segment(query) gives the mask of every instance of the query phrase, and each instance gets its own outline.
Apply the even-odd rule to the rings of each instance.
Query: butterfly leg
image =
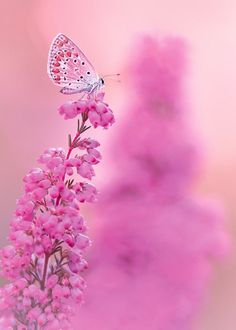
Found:
[[[78,101],[83,99],[87,93],[83,93],[79,99],[78,100]]]

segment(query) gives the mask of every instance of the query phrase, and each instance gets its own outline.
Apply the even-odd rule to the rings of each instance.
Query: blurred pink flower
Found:
[[[191,132],[186,123],[187,109],[183,93],[186,68],[186,48],[182,40],[173,37],[160,40],[145,36],[131,54],[137,54],[130,66],[129,71],[132,86],[129,90],[130,105],[123,122],[112,145],[115,172],[111,185],[104,187],[100,201],[94,209],[99,220],[94,234],[95,244],[89,258],[92,266],[88,273],[89,283],[86,300],[74,324],[80,324],[80,330],[190,330],[191,320],[203,294],[211,270],[210,259],[217,258],[226,252],[227,238],[223,228],[223,217],[220,210],[214,203],[196,198],[191,196],[191,185],[198,171],[199,152]]]
[[[11,282],[0,289],[0,324],[6,329],[26,330],[41,329],[47,330],[60,329],[69,329],[71,316],[73,312],[72,303],[81,303],[83,299],[83,294],[85,283],[81,276],[81,272],[87,268],[87,262],[83,257],[84,250],[90,245],[90,240],[85,234],[87,227],[80,211],[80,203],[96,201],[97,189],[87,182],[81,181],[81,177],[90,180],[95,174],[93,166],[99,163],[101,155],[96,148],[100,145],[97,141],[89,138],[82,138],[82,134],[88,129],[89,113],[93,112],[100,113],[101,104],[111,115],[111,111],[102,101],[104,94],[93,98],[90,96],[86,99],[61,106],[59,111],[66,119],[79,116],[77,132],[73,140],[69,137],[69,148],[67,152],[61,148],[50,148],[41,155],[38,160],[42,167],[32,169],[24,178],[24,194],[17,202],[16,210],[10,226],[9,240],[10,244],[0,250],[0,259],[1,273]],[[115,121],[112,114],[112,119],[104,120],[97,125],[107,127]],[[94,125],[93,119],[90,124]]]

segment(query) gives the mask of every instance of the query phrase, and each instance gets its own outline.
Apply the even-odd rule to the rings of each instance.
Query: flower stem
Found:
[[[79,128],[79,123],[78,126],[78,130],[76,135],[70,145],[67,155],[66,159],[69,159],[70,155],[72,151],[75,147],[75,145],[80,135],[84,132],[85,128],[85,123],[87,119],[87,115],[85,114],[83,117],[82,123],[80,127]]]
[[[48,264],[50,256],[48,253],[45,253],[44,266],[43,270],[43,274],[41,284],[41,290],[44,290],[45,288],[46,279]]]
[[[71,153],[75,147],[76,142],[77,142],[79,137],[83,132],[89,128],[85,127],[85,123],[88,118],[86,113],[83,117],[82,123],[80,128],[78,123],[78,129],[77,133],[74,138],[69,147],[68,153],[67,154],[66,159],[70,159],[69,158],[71,154]],[[58,206],[60,202],[61,198],[60,194],[57,198],[56,202],[56,206]],[[63,176],[63,180],[64,182],[64,178]]]
[[[71,153],[75,146],[75,143],[79,137],[81,133],[81,131],[78,131],[70,146],[67,154],[66,159],[69,159]]]

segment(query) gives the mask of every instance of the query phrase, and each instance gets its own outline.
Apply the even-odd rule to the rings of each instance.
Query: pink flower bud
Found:
[[[64,116],[64,119],[71,119],[77,116],[78,114],[77,106],[75,102],[68,102],[64,104],[58,109],[60,115]]]
[[[89,238],[86,236],[82,234],[79,234],[76,238],[76,247],[80,249],[84,249],[88,247],[89,245],[90,247],[91,242]]]

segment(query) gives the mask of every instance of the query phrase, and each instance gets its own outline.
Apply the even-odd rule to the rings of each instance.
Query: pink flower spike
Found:
[[[71,329],[71,320],[75,309],[74,305],[82,303],[83,295],[86,284],[81,274],[87,267],[87,262],[84,258],[85,250],[91,245],[91,241],[87,234],[88,229],[82,213],[82,203],[95,201],[97,197],[97,192],[95,187],[83,179],[91,180],[95,174],[94,166],[100,162],[101,155],[97,148],[101,143],[89,137],[84,137],[84,132],[88,133],[88,129],[92,129],[89,120],[89,113],[94,111],[97,115],[99,125],[105,127],[112,121],[104,117],[104,113],[108,111],[108,106],[103,101],[104,93],[89,95],[83,99],[65,103],[57,110],[64,119],[76,118],[76,130],[74,136],[70,133],[67,151],[59,147],[46,149],[38,159],[39,167],[31,169],[23,178],[24,186],[24,193],[17,201],[16,209],[11,220],[8,238],[9,244],[0,250],[0,273],[11,283],[3,285],[0,291],[0,328],[8,330],[12,329],[25,330],[37,329],[41,330],[66,330]],[[58,51],[53,60],[57,66],[62,57],[74,57],[77,62],[77,56],[74,50],[65,52]],[[71,46],[66,36],[59,35],[56,46],[64,44]],[[105,109],[102,114],[96,112],[101,106]],[[57,71],[58,67],[52,70]]]

